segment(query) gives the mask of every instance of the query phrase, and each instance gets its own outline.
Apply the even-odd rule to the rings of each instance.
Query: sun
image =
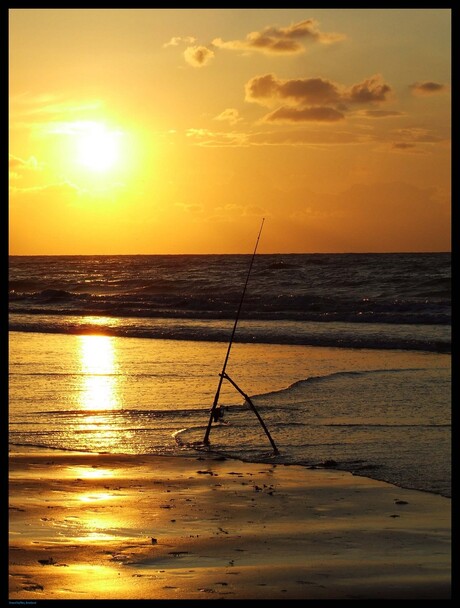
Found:
[[[115,167],[120,157],[121,133],[118,131],[108,129],[104,124],[98,123],[87,123],[84,129],[77,135],[77,159],[79,163],[89,170],[100,173],[105,172]]]

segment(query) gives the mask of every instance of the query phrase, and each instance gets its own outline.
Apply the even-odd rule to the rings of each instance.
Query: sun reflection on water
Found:
[[[120,373],[115,338],[101,335],[80,335],[78,339],[78,354],[80,373],[80,383],[77,393],[77,403],[82,412],[74,431],[73,438],[77,437],[85,450],[94,451],[109,451],[120,442],[121,438],[117,420],[118,416],[116,412],[123,409],[120,391]]]
[[[80,405],[83,410],[98,410],[117,409],[121,407],[118,388],[118,364],[112,337],[97,335],[83,335],[79,337],[80,354],[80,364],[83,382],[81,389]]]

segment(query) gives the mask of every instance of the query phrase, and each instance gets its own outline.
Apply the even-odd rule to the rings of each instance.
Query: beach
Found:
[[[204,452],[193,456],[149,456],[14,449],[10,454],[9,517],[10,521],[9,572],[9,601],[132,599],[155,600],[239,599],[448,599],[450,595],[450,532],[451,500],[439,495],[396,487],[387,483],[329,469],[241,462]]]
[[[452,465],[451,10],[445,7],[412,10],[339,8],[143,9],[9,9],[8,386],[8,604],[16,606],[55,603],[178,602],[209,600],[272,600],[283,608],[290,600],[451,600]]]
[[[21,257],[12,260],[9,333],[9,602],[18,604],[43,601],[257,599],[449,599],[451,584],[451,454],[450,257],[442,255],[389,255],[261,256],[225,371],[253,401],[279,450],[276,455],[243,395],[226,379],[218,398],[224,417],[213,423],[208,448],[202,445],[234,319],[230,311],[239,303],[240,288],[228,293],[228,284],[239,285],[247,267],[245,256],[167,256]]]

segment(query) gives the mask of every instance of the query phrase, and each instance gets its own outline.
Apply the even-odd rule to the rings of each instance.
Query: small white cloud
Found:
[[[180,43],[193,44],[196,42],[196,38],[191,36],[179,37],[181,36],[174,36],[167,42],[163,44],[163,48],[166,48],[172,46],[178,46]]]
[[[225,121],[232,125],[242,120],[237,109],[233,108],[227,108],[217,116],[214,119],[216,120]]]
[[[194,67],[202,67],[206,65],[214,56],[214,51],[207,47],[203,46],[190,46],[184,52],[185,61]]]

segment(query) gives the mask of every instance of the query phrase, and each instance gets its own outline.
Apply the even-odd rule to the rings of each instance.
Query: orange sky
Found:
[[[9,239],[10,254],[248,253],[251,249],[263,216],[266,220],[259,252],[365,252],[450,250],[451,168],[451,10],[445,9],[9,9],[10,162]]]

